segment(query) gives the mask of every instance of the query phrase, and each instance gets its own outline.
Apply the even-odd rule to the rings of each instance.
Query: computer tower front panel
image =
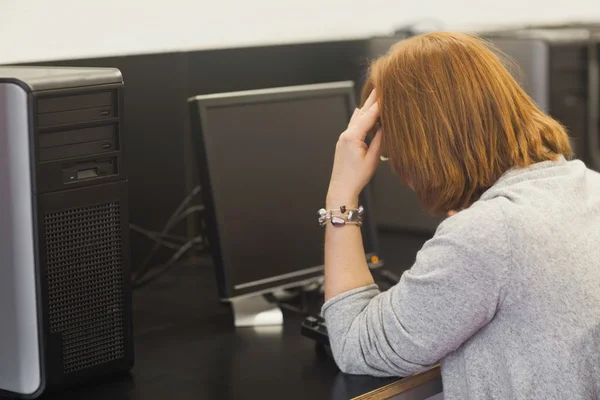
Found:
[[[39,248],[38,271],[40,275],[45,356],[44,365],[48,387],[55,388],[75,384],[129,370],[133,363],[133,337],[132,333],[127,180],[125,168],[122,125],[122,83],[69,89],[37,92],[32,95],[32,120],[35,127],[31,142],[34,159],[37,225]]]

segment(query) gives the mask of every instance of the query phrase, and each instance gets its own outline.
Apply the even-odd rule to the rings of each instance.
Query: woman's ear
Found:
[[[447,215],[449,217],[450,217],[456,214],[458,212],[454,210],[452,210],[448,212]]]

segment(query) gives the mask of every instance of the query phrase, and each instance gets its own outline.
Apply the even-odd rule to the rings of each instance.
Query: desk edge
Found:
[[[354,398],[351,400],[383,400],[407,391],[423,384],[441,377],[441,371],[439,365],[424,372],[396,381],[384,386]]]

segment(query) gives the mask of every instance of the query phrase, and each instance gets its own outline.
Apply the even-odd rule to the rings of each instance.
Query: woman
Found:
[[[366,91],[371,93],[339,138],[326,205],[339,218],[348,220],[348,213],[358,207],[358,195],[371,178],[382,155],[388,158],[400,181],[414,189],[427,211],[450,214],[420,251],[413,266],[392,289],[380,294],[366,265],[358,224],[326,224],[325,278],[326,302],[323,309],[329,332],[333,354],[342,372],[380,376],[405,376],[424,370],[441,361],[445,399],[587,399],[600,397],[600,175],[587,169],[581,161],[567,161],[572,154],[565,128],[538,109],[485,44],[475,37],[453,33],[434,33],[415,37],[400,43],[372,65]],[[379,129],[368,148],[363,139],[374,129]]]

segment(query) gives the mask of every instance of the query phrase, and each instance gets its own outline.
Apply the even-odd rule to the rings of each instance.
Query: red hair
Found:
[[[378,96],[382,132],[382,152],[390,161],[400,180],[415,190],[424,208],[432,213],[444,213],[469,207],[508,170],[514,167],[525,167],[538,162],[555,159],[560,155],[571,157],[569,139],[564,127],[538,108],[483,40],[471,35],[456,33],[433,33],[418,36],[399,42],[387,54],[373,63],[363,91],[363,101],[374,87]]]

